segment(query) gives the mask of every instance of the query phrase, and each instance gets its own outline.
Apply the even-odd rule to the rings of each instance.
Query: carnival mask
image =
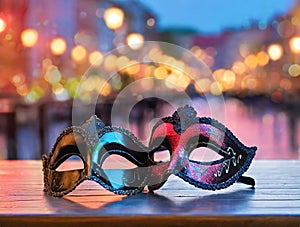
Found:
[[[148,147],[144,146],[131,132],[123,128],[112,126],[105,126],[103,122],[94,115],[81,126],[73,126],[65,129],[57,139],[49,156],[43,154],[44,189],[47,193],[54,196],[63,196],[74,190],[83,180],[91,180],[95,181],[105,188],[117,194],[132,195],[140,192],[147,186],[150,191],[159,189],[167,180],[172,173],[193,185],[202,189],[215,190],[226,188],[237,181],[254,186],[255,180],[241,175],[249,168],[251,162],[255,155],[256,147],[246,147],[222,124],[211,118],[196,116],[196,112],[191,106],[185,106],[174,112],[172,116],[163,118],[153,127]],[[130,169],[109,169],[103,168],[104,161],[112,154],[122,156],[138,167]],[[218,160],[203,162],[190,159],[192,151],[200,147],[207,147],[223,157]],[[77,156],[83,161],[84,165],[82,169],[60,171],[56,169],[73,154]],[[168,150],[171,160],[156,162],[154,156],[163,150]]]

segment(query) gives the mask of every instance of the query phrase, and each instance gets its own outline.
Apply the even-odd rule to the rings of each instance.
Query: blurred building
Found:
[[[300,89],[300,21],[300,0],[287,15],[274,17],[269,23],[263,23],[258,21],[254,21],[246,28],[224,31],[223,33],[214,35],[196,34],[192,32],[183,33],[178,31],[185,31],[182,28],[178,30],[174,29],[162,33],[162,38],[189,49],[202,61],[212,69],[214,77],[219,83],[220,88],[225,92],[240,96],[254,95],[263,94],[271,97],[273,101],[280,102],[285,100],[284,96],[292,94],[298,94]]]
[[[64,106],[62,102],[57,105],[51,102],[71,100],[75,92],[79,81],[84,73],[93,63],[102,61],[106,53],[123,45],[155,39],[157,35],[156,24],[156,18],[152,12],[137,1],[86,0],[62,1],[58,0],[48,1],[24,0],[0,0],[0,124],[0,158],[13,158],[17,156],[16,149],[22,158],[31,158],[25,154],[39,155],[44,142],[44,137],[48,136],[47,131],[51,121],[50,117],[62,114],[62,116],[69,114],[69,106]],[[36,140],[27,140],[26,145],[21,141],[17,141],[22,130]]]
[[[150,11],[137,1],[125,1],[91,0],[59,1],[60,0],[46,1],[24,0],[0,0],[0,41],[1,59],[0,64],[1,93],[10,93],[25,96],[32,81],[43,79],[50,64],[58,68],[51,68],[56,73],[60,74],[65,79],[82,73],[83,69],[88,67],[91,59],[98,57],[115,48],[121,45],[126,45],[128,36],[133,33],[139,35],[144,39],[146,36],[151,41],[156,35],[156,18]],[[47,86],[41,83],[41,90],[45,90],[43,86]],[[16,88],[23,84],[23,88]]]

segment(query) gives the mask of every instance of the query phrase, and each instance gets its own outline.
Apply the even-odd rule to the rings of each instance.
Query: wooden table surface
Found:
[[[54,224],[58,226],[73,226],[86,224],[90,226],[186,226],[230,226],[234,225],[255,226],[300,226],[300,160],[280,161],[268,161],[254,160],[252,165],[246,175],[254,177],[256,181],[256,188],[252,189],[246,185],[236,184],[226,189],[218,191],[207,191],[196,188],[176,177],[171,177],[165,186],[153,194],[145,192],[134,196],[119,196],[105,190],[93,181],[85,181],[73,192],[62,198],[56,198],[46,195],[43,191],[41,161],[0,161],[0,227],[9,226],[42,226]]]

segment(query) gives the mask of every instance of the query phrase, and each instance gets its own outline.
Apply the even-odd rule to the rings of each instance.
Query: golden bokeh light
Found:
[[[106,24],[108,28],[112,29],[116,29],[120,28],[123,24],[124,18],[124,13],[121,9],[114,7],[113,7],[105,10],[104,15],[104,19]]]
[[[103,54],[101,52],[97,51],[93,51],[91,54],[90,52],[89,59],[90,64],[97,66],[101,65],[103,60]]]
[[[201,94],[206,93],[210,90],[210,80],[207,78],[202,78],[204,79],[200,79],[195,82],[194,86],[196,91]]]
[[[127,73],[132,76],[133,75],[137,74],[140,70],[141,68],[141,66],[139,62],[132,60],[129,64],[129,65],[126,69]]]
[[[156,68],[156,67],[148,65],[143,65],[143,73],[144,77],[149,77],[154,76],[154,71]]]
[[[107,96],[110,95],[111,91],[112,93],[112,88],[111,84],[104,80],[105,79],[99,78],[99,82],[97,88],[98,93],[103,96]]]
[[[166,86],[171,89],[175,89],[177,85],[178,81],[177,83],[177,76],[174,74],[170,74],[164,81]]]
[[[247,56],[244,61],[245,65],[250,69],[255,69],[257,67],[258,61],[256,56],[252,54],[251,54]]]
[[[85,60],[85,59],[87,55],[87,50],[85,49],[86,48],[80,45],[78,45],[74,47],[71,52],[72,59],[77,62],[81,62],[81,61]]]
[[[269,55],[264,51],[259,51],[261,52],[257,53],[256,58],[257,56],[257,62],[259,66],[264,66],[268,64],[269,60]]]
[[[166,78],[168,74],[168,69],[167,71],[166,67],[162,66],[157,67],[154,71],[154,77],[158,79],[164,79]]]
[[[130,59],[126,56],[122,56],[118,57],[116,64],[117,64],[117,68],[120,70],[124,69],[130,61]]]
[[[190,78],[184,74],[182,72],[177,78],[177,85],[176,90],[180,91],[184,91],[188,86],[190,83]]]
[[[159,61],[157,60],[161,57],[162,53],[160,49],[158,48],[152,48],[149,52],[148,54],[149,58],[153,61]]]
[[[279,44],[271,44],[268,48],[268,53],[271,59],[271,60],[276,61],[278,60],[282,57],[283,53],[283,49],[281,45]]]
[[[223,75],[223,77],[222,84],[225,89],[231,89],[233,88],[235,84],[236,76],[234,72],[230,70],[226,70]]]
[[[300,52],[300,37],[294,37],[290,39],[289,44],[291,51],[295,53],[295,54],[299,54]]]
[[[66,41],[62,38],[56,38],[51,41],[50,46],[51,50],[54,55],[61,55],[65,53],[67,45],[66,46]]]
[[[246,69],[246,67],[244,63],[240,61],[236,61],[236,63],[235,61],[232,67],[233,72],[235,72],[235,73],[240,75],[244,73],[245,73]]]
[[[94,91],[92,90],[98,89],[98,86],[101,86],[101,78],[96,76],[91,76],[89,77],[82,82],[82,89],[83,87],[84,91],[89,92]]]
[[[6,26],[6,21],[2,18],[0,18],[0,32],[3,32],[6,28],[7,24]]]
[[[22,31],[21,35],[21,39],[22,43],[25,47],[30,47],[34,46],[37,42],[38,40],[38,36],[39,36],[37,31],[34,29],[24,29],[26,30]]]
[[[215,81],[216,82],[211,83],[210,88],[211,95],[212,94],[216,96],[217,96],[222,94],[222,89],[223,89],[221,84],[219,82]]]
[[[143,35],[142,35],[138,33],[132,33],[127,36],[127,40],[126,40],[129,47],[134,50],[140,49],[143,45],[144,39]]]
[[[104,69],[107,71],[112,71],[116,69],[117,63],[117,56],[112,54],[111,54],[107,56],[106,56],[104,60]]]
[[[224,72],[227,70],[223,68],[222,68],[215,70],[212,75],[213,75],[214,79],[219,81],[222,80]]]
[[[289,66],[288,71],[289,75],[293,77],[298,77],[300,74],[300,65],[298,64],[293,64]]]
[[[251,90],[256,88],[257,86],[257,79],[252,76],[253,75],[247,75],[249,76],[244,76],[246,77],[242,80],[241,85],[242,89],[247,89]]]

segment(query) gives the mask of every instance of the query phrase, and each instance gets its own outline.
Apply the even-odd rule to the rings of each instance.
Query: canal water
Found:
[[[280,104],[275,104],[266,99],[258,99],[244,100],[226,97],[224,101],[224,105],[220,110],[220,114],[213,113],[205,99],[201,98],[193,99],[194,105],[199,117],[205,116],[210,117],[216,117],[234,133],[246,146],[258,146],[256,159],[300,159],[300,120],[298,111],[291,111]],[[43,138],[44,144],[42,149],[40,130],[38,123],[38,111],[31,110],[29,109],[18,115],[19,124],[17,128],[17,139],[16,144],[18,159],[40,159],[42,153],[48,153],[60,132],[71,124],[69,118],[68,111],[64,110],[65,107],[61,107],[57,114],[57,109],[48,108],[47,118],[44,121],[47,126]],[[160,104],[159,106],[155,105],[152,112],[151,107],[137,106],[130,116],[130,129],[146,146],[153,124],[161,117],[167,116],[172,114],[174,110],[170,105],[164,104]],[[0,131],[0,159],[7,157],[7,139],[5,136],[5,131]],[[214,159],[213,154],[211,158],[207,153],[214,153],[206,150],[195,153],[195,159]]]

